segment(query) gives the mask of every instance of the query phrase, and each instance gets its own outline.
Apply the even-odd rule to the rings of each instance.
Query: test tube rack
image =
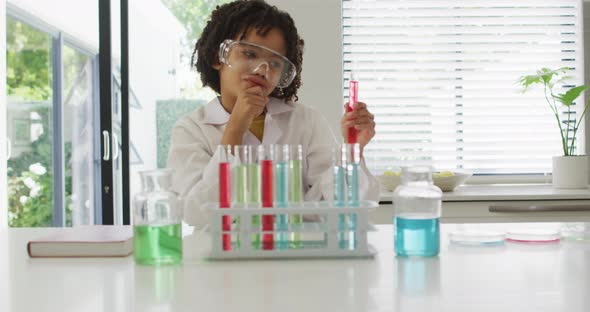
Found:
[[[292,204],[284,208],[248,208],[234,206],[220,210],[219,203],[213,202],[207,203],[200,208],[211,214],[211,224],[209,230],[211,241],[211,250],[207,258],[214,260],[247,259],[260,259],[277,258],[281,259],[304,258],[373,258],[377,251],[368,243],[367,234],[377,229],[368,221],[368,213],[378,207],[378,203],[374,201],[360,201],[358,207],[336,207],[332,201],[311,201],[300,203]],[[275,223],[273,231],[264,231],[260,228],[254,228],[251,222],[245,222],[255,216],[267,216],[272,214],[276,221],[279,215],[295,216],[300,215],[314,220],[297,224],[288,224],[280,227]],[[274,241],[275,248],[267,250],[253,246],[252,237],[272,233],[274,238],[280,235],[299,237],[298,241]],[[232,248],[224,251],[222,240],[222,235],[232,235]],[[230,231],[223,231],[222,216],[230,216],[233,221]],[[352,227],[347,223],[342,224],[342,216],[350,217],[356,215],[356,226]],[[349,240],[343,239],[343,235],[351,239]]]

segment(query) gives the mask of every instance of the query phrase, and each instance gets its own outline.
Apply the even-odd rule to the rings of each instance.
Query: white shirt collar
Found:
[[[210,124],[214,124],[218,125],[225,124],[229,121],[230,114],[224,109],[220,102],[218,97],[216,97],[207,104],[205,108],[206,115],[205,118],[205,123]],[[294,110],[293,104],[294,106],[295,104],[291,102],[286,102],[278,98],[270,97],[269,102],[266,107],[268,114],[272,116],[278,114]]]

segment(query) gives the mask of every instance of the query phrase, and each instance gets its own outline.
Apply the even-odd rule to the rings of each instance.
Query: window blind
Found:
[[[364,152],[368,163],[378,174],[386,169],[419,164],[434,166],[436,170],[463,169],[479,174],[541,174],[551,172],[551,158],[561,154],[561,141],[557,123],[545,100],[541,85],[523,94],[518,82],[520,76],[534,73],[542,67],[552,68],[569,67],[571,79],[557,91],[564,92],[567,87],[583,84],[583,49],[582,4],[580,0],[521,0],[517,1],[441,0],[343,0],[343,27],[344,97],[347,98],[349,73],[353,70],[359,82],[359,100],[367,103],[376,120],[376,135]],[[582,104],[575,106],[570,120],[577,118],[576,111]]]

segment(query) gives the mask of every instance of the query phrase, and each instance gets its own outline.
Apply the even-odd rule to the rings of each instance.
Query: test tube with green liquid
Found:
[[[233,202],[233,206],[244,209],[247,208],[248,202],[248,168],[247,164],[249,151],[248,146],[242,145],[234,145],[234,158],[233,171],[234,185],[233,187],[234,191],[232,195],[234,195]],[[237,227],[239,228],[241,220],[237,217],[236,220]],[[237,241],[237,245],[240,246],[240,238],[238,234]]]
[[[248,208],[261,208],[261,179],[260,164],[258,163],[257,150],[254,146],[247,145],[248,152],[246,165],[247,167],[248,193]],[[260,215],[252,215],[251,226],[256,231],[260,231],[261,227],[261,219]],[[255,233],[252,238],[252,245],[253,249],[261,249],[261,237],[260,233]]]
[[[274,176],[275,174],[274,181],[275,184],[274,189],[274,204],[275,208],[284,209],[288,208],[289,198],[289,158],[290,154],[288,145],[277,144],[273,146],[275,149]],[[288,246],[288,236],[286,232],[288,229],[288,214],[279,214],[276,219],[278,233],[276,233],[276,246],[281,249],[286,249]]]
[[[248,168],[247,164],[248,160],[248,156],[249,151],[248,146],[242,145],[235,145],[234,148],[234,157],[235,161],[234,165],[233,172],[235,178],[234,183],[235,183],[234,192],[235,196],[234,201],[235,206],[242,208],[246,207],[248,203]]]
[[[289,167],[289,187],[290,185],[289,201],[293,207],[301,207],[303,204],[303,195],[302,164],[303,154],[302,149],[302,145],[293,145],[290,150]],[[291,246],[295,248],[301,248],[301,236],[300,232],[292,232],[290,236]],[[303,218],[301,214],[296,214],[290,216],[289,223],[296,228],[300,228],[303,223]]]

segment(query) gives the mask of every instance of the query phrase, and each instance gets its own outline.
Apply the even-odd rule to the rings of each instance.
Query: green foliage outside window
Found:
[[[51,62],[51,37],[47,34],[33,28],[13,18],[8,17],[6,34],[7,38],[7,47],[6,51],[7,69],[6,77],[7,85],[7,93],[10,98],[31,101],[43,101],[50,100],[52,95]]]
[[[192,48],[200,35],[207,22],[211,12],[219,5],[230,2],[232,0],[203,0],[199,1],[189,0],[162,0],[162,2],[175,16],[182,25],[183,25],[187,32],[184,44],[183,57],[187,57],[190,59]]]
[[[10,227],[47,227],[52,225],[53,178],[52,161],[51,132],[47,131],[40,136],[37,140],[31,143],[31,151],[22,154],[17,157],[8,160],[8,184],[9,216],[8,221]],[[72,188],[71,167],[66,165],[65,179],[66,199],[66,225],[71,225],[72,210],[70,205]],[[45,125],[49,124],[49,110],[36,110],[41,116],[41,123]],[[64,155],[71,155],[71,144],[67,143],[64,147]]]

